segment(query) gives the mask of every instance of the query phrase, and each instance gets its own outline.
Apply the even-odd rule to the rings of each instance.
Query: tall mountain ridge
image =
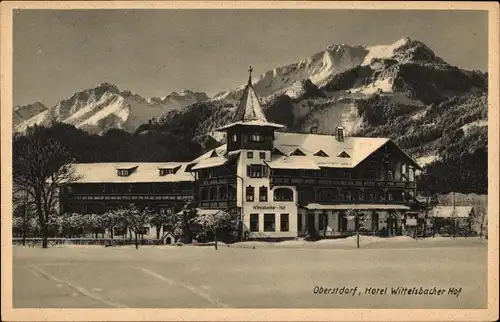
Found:
[[[13,127],[15,132],[24,132],[28,126],[36,124],[47,126],[55,122],[67,123],[93,134],[102,134],[111,129],[119,129],[129,132],[133,132],[142,124],[169,111],[176,110],[200,101],[208,100],[208,96],[204,93],[194,92],[187,90],[180,93],[174,92],[164,97],[159,98],[155,97],[146,99],[127,90],[121,92],[117,86],[105,82],[93,88],[78,92],[58,103],[50,109],[39,103],[23,106],[19,106],[14,109]]]
[[[467,71],[448,64],[423,43],[406,37],[388,45],[367,46],[333,45],[301,61],[272,69],[253,79],[254,88],[261,98],[267,118],[271,121],[287,125],[287,131],[333,133],[335,126],[345,126],[347,135],[379,136],[390,137],[418,159],[422,165],[445,158],[466,154],[470,155],[487,148],[487,99],[488,75],[479,71]],[[152,132],[167,133],[211,146],[224,141],[224,136],[213,131],[217,127],[229,123],[245,85],[235,86],[232,90],[221,92],[210,98],[204,93],[183,92],[171,94],[165,97],[147,99],[127,91],[120,91],[115,85],[104,83],[97,87],[77,93],[48,109],[40,103],[16,108],[14,112],[14,131],[21,132],[34,123],[48,125],[55,121],[69,124],[93,134],[102,134],[111,129],[119,129],[139,135]]]

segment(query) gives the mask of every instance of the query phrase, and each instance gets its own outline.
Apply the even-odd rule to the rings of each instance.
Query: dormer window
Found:
[[[137,166],[131,166],[129,167],[117,167],[116,169],[117,171],[117,175],[121,177],[125,177],[130,175],[131,173],[137,169]]]
[[[342,158],[350,158],[350,155],[344,151],[343,151],[337,155],[339,156],[337,157]]]
[[[217,157],[217,154],[215,150],[213,150],[210,156],[210,158],[215,157]]]
[[[336,140],[340,142],[343,142],[344,140],[344,128],[342,127],[337,127],[335,131],[336,136]]]
[[[314,156],[327,157],[329,156],[324,152],[325,151],[320,150],[318,151],[314,154]]]
[[[171,174],[175,174],[180,168],[180,166],[175,166],[177,167],[171,167],[159,168],[159,175],[161,176],[165,176]]]
[[[129,176],[130,172],[128,169],[118,169],[117,172],[118,176],[124,177]]]
[[[285,155],[283,152],[276,148],[275,147],[272,151],[273,156],[274,155],[278,155],[283,156]]]
[[[264,138],[262,134],[260,133],[254,133],[250,135],[249,140],[249,141],[254,142],[263,142],[264,140]]]
[[[297,156],[305,156],[305,153],[300,150],[301,149],[297,149],[293,151],[290,155]]]
[[[176,173],[174,171],[174,169],[159,169],[160,175],[160,176],[164,176],[168,174],[172,174]]]

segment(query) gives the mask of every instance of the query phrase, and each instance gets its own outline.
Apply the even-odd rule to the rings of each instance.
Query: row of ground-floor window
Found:
[[[289,237],[304,236],[310,234],[313,230],[324,236],[333,236],[347,232],[353,232],[357,230],[357,224],[360,230],[375,232],[387,232],[391,234],[400,234],[405,225],[405,220],[402,219],[408,217],[409,215],[404,216],[402,211],[399,216],[390,216],[387,211],[367,211],[362,223],[353,219],[349,219],[340,211],[300,211],[293,214],[281,212],[277,213],[266,212],[258,213],[252,213],[245,215],[244,222],[247,232],[248,238],[269,237]],[[400,217],[400,219],[395,219],[395,217]]]
[[[266,212],[245,214],[244,222],[246,229],[246,237],[251,238],[278,238],[303,237],[314,233],[323,237],[332,237],[350,235],[358,230],[363,232],[381,236],[408,234],[413,235],[428,235],[432,234],[455,235],[470,235],[476,233],[471,225],[471,218],[460,218],[456,219],[448,218],[422,219],[417,212],[400,211],[392,212],[382,210],[372,211],[359,211],[365,215],[361,221],[346,217],[344,211],[300,211],[294,214],[288,213],[274,213]]]

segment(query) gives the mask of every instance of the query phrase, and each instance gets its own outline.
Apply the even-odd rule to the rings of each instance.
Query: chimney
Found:
[[[336,141],[343,142],[344,140],[345,132],[344,127],[339,127],[341,126],[335,128]]]

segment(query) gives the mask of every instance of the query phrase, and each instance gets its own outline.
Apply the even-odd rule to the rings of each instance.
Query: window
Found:
[[[253,159],[253,152],[247,152],[247,158],[249,159]]]
[[[159,169],[160,173],[160,176],[164,176],[168,174],[173,174],[175,173],[174,169]]]
[[[232,137],[232,142],[237,142],[238,138],[237,134],[233,134]]]
[[[162,207],[158,209],[159,213],[162,215],[168,214],[168,215],[172,214],[172,208],[166,208]]]
[[[376,163],[377,161],[376,155],[372,155],[369,157],[369,161],[373,163]]]
[[[213,187],[212,186],[209,190],[209,200],[212,201],[217,200],[217,188]]]
[[[262,185],[259,189],[259,201],[267,201],[268,190],[267,187],[263,186]]]
[[[290,155],[297,156],[305,156],[305,153],[300,150],[301,149],[297,149],[293,151]]]
[[[268,175],[268,167],[264,165],[247,165],[247,176],[252,178],[256,178],[267,177]]]
[[[258,232],[259,230],[259,214],[250,214],[250,231],[253,232]]]
[[[280,231],[285,232],[285,231],[289,231],[289,214],[281,214],[280,217]]]
[[[119,169],[118,172],[118,176],[128,176],[129,174],[129,170]]]
[[[208,200],[209,200],[209,189],[206,187],[205,187],[201,189],[201,199],[205,201]]]
[[[234,201],[235,199],[236,201],[236,187],[232,185],[229,185],[228,188],[228,200]]]
[[[367,172],[367,178],[371,179],[375,179],[376,177],[376,171],[373,169],[369,169]]]
[[[330,201],[337,200],[338,198],[338,190],[334,189],[323,188],[318,190],[317,195],[318,200],[325,201]]]
[[[328,215],[325,213],[320,213],[319,216],[319,225],[318,230],[326,230],[328,223]]]
[[[265,159],[266,157],[266,153],[264,152],[260,152],[259,155],[260,160],[261,159]]]
[[[246,187],[246,201],[254,201],[254,188],[253,186],[250,186]]]
[[[250,135],[249,140],[249,141],[254,142],[263,142],[264,140],[264,138],[262,134],[258,133],[254,133]]]
[[[264,231],[267,232],[275,231],[275,214],[264,214]]]
[[[368,201],[375,202],[376,200],[376,192],[372,191],[365,191],[365,197],[364,199]]]
[[[303,215],[299,213],[298,216],[298,223],[297,221],[298,228],[298,232],[301,232],[303,228],[302,221],[303,217],[302,219]]]
[[[344,141],[344,128],[342,127],[337,127],[336,130],[336,137],[337,141],[341,142]]]
[[[393,194],[389,192],[388,194],[387,192],[387,200],[392,201],[394,200],[393,195]]]
[[[293,191],[289,188],[276,188],[274,192],[274,201],[293,201]]]
[[[278,149],[274,148],[272,151],[272,154],[275,155],[282,155],[280,156],[286,155]]]
[[[388,170],[387,173],[387,180],[391,180],[390,181],[394,180],[393,170],[392,172],[392,170]]]
[[[409,167],[408,176],[408,181],[414,181],[414,171],[412,167]]]
[[[314,154],[314,156],[327,157],[329,156],[324,152],[325,151],[320,150],[318,151]]]

